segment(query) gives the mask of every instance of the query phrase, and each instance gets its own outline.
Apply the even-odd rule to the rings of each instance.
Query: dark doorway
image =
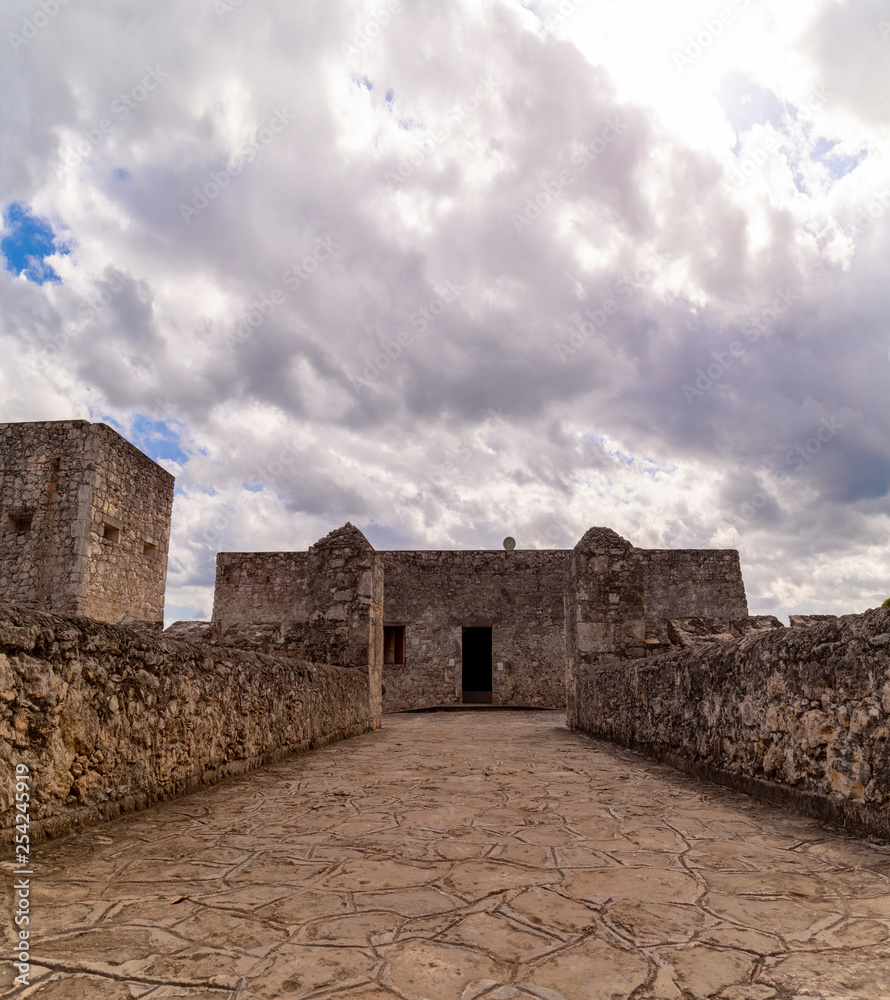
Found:
[[[462,702],[467,703],[492,703],[492,627],[462,627]]]

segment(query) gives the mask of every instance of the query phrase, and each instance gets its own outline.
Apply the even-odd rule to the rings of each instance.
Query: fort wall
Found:
[[[0,607],[0,827],[8,831],[14,822],[15,767],[22,763],[30,769],[32,837],[60,836],[82,826],[170,798],[288,755],[379,727],[379,692],[369,671],[151,636],[125,627]]]
[[[460,703],[464,700],[464,629],[491,629],[491,700],[492,704],[563,708],[566,704],[566,576],[574,554],[569,550],[481,550],[413,551],[382,551],[384,629],[403,629],[400,656],[386,659],[383,666],[383,707],[386,712]],[[613,628],[614,609],[605,591],[595,600],[606,601],[604,616],[584,622],[582,630],[590,637],[598,628],[597,650],[624,659],[650,655],[672,648],[668,619],[695,617],[726,621],[747,616],[747,607],[737,552],[719,550],[640,550],[608,529],[590,529],[614,540],[618,548],[584,564],[590,588],[608,588],[619,563],[633,564],[634,618]],[[307,634],[303,625],[310,616],[315,575],[310,552],[219,554],[213,620],[220,627],[204,641],[232,643],[236,641],[282,653],[299,650],[312,658],[317,654],[300,646]]]
[[[778,803],[787,803],[812,815],[844,824],[851,832],[890,835],[890,609],[880,609],[800,627],[772,628],[736,640],[726,637],[678,651],[629,662],[597,655],[575,655],[570,666],[568,722],[571,727],[637,749],[668,764]],[[582,600],[574,617],[585,620]]]
[[[0,424],[0,500],[2,519],[0,526],[0,601],[21,607],[54,611],[61,614],[75,614],[84,584],[89,512],[89,493],[84,476],[90,425],[87,421],[60,421],[26,424]]]
[[[384,624],[405,627],[404,664],[384,664],[384,711],[460,703],[462,690],[462,627],[492,627],[492,703],[557,708],[565,707],[564,574],[570,552],[562,550],[463,551],[390,551],[382,553],[385,579]]]
[[[148,623],[161,630],[173,494],[173,477],[106,425],[79,421],[0,424],[0,602],[21,607],[112,622]]]
[[[744,618],[748,614],[747,603],[738,552],[734,550],[679,550],[642,549],[646,615],[651,618],[681,618],[696,617],[734,619]]]
[[[245,553],[218,553],[212,620],[225,626],[246,622],[301,622],[307,619],[309,612],[309,596],[307,579],[309,554],[305,551]]]

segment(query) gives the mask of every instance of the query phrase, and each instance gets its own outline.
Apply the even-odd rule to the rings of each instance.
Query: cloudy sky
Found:
[[[570,547],[590,525],[610,526],[641,547],[738,547],[754,613],[861,611],[890,596],[890,170],[890,13],[885,0],[646,0],[198,0],[188,5],[167,0],[8,0],[3,4],[0,323],[0,421],[87,418],[108,422],[177,476],[168,594],[169,618],[209,617],[217,551],[301,549],[349,519],[379,548],[498,548],[507,533],[527,548]]]

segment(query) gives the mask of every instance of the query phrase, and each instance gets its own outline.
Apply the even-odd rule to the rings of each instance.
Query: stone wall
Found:
[[[330,533],[308,549],[308,600],[304,642],[307,657],[311,660],[360,669],[370,677],[371,709],[376,725],[380,726],[383,647],[383,593],[384,581],[382,559],[359,530],[348,523]]]
[[[379,692],[371,694],[369,671],[149,636],[129,628],[0,607],[0,826],[7,830],[13,824],[12,799],[15,764],[27,764],[33,776],[31,814],[34,836],[60,836],[84,825],[169,798],[295,752],[379,727]]]
[[[217,557],[217,569],[212,619],[226,626],[234,623],[253,622],[301,622],[307,620],[309,597],[307,579],[309,553],[303,552],[246,553],[219,553]]]
[[[387,551],[380,553],[383,569],[383,625],[405,627],[404,663],[383,665],[384,711],[394,711],[462,702],[462,629],[467,626],[492,628],[492,703],[560,708],[566,705],[566,573],[574,554],[568,550],[527,550],[501,551],[455,550],[449,551]],[[737,552],[731,551],[670,551],[637,549],[608,529],[590,529],[609,539],[612,550],[584,563],[585,584],[607,604],[582,625],[586,643],[598,627],[597,650],[625,659],[671,649],[669,619],[701,616],[726,622],[748,616]],[[233,643],[238,635],[252,647],[278,652],[297,651],[313,658],[312,641],[303,625],[310,619],[315,581],[325,575],[313,565],[312,551],[300,553],[221,553],[218,562],[213,619],[223,630],[210,641]],[[633,581],[618,584],[632,566]],[[633,618],[627,616],[632,588]],[[623,594],[620,608],[609,602]]]
[[[85,421],[59,421],[55,422],[0,424],[0,587],[0,601],[18,606],[54,611],[61,614],[75,614],[83,578],[84,535],[87,509],[81,510],[85,453],[91,425]]]
[[[89,523],[86,538],[87,564],[83,587],[76,614],[107,622],[156,622],[162,628],[166,575],[175,478],[109,427],[101,423],[91,425],[85,456],[84,483],[90,494]]]
[[[680,651],[629,662],[576,658],[570,684],[569,725],[593,735],[617,741],[684,769],[777,802],[788,802],[820,818],[843,822],[852,832],[890,835],[890,608],[794,628],[769,628],[740,639],[709,642]]]
[[[748,614],[746,596],[737,550],[638,550],[643,555],[646,615],[651,618],[713,617],[733,620],[744,618]]]
[[[385,580],[384,624],[406,626],[405,665],[384,665],[384,711],[460,703],[462,691],[462,626],[492,626],[492,703],[560,708],[565,705],[563,580],[569,552],[562,550],[499,551],[391,551],[383,553]]]
[[[106,425],[77,421],[0,424],[0,602],[67,615],[85,615],[101,621],[152,623],[159,632],[162,625],[167,560],[173,493],[173,477]]]

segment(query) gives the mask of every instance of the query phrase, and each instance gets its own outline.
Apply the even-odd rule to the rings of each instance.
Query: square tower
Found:
[[[172,508],[174,477],[105,424],[78,420],[0,424],[0,603],[69,616],[83,616],[110,623],[150,623],[161,628]]]

